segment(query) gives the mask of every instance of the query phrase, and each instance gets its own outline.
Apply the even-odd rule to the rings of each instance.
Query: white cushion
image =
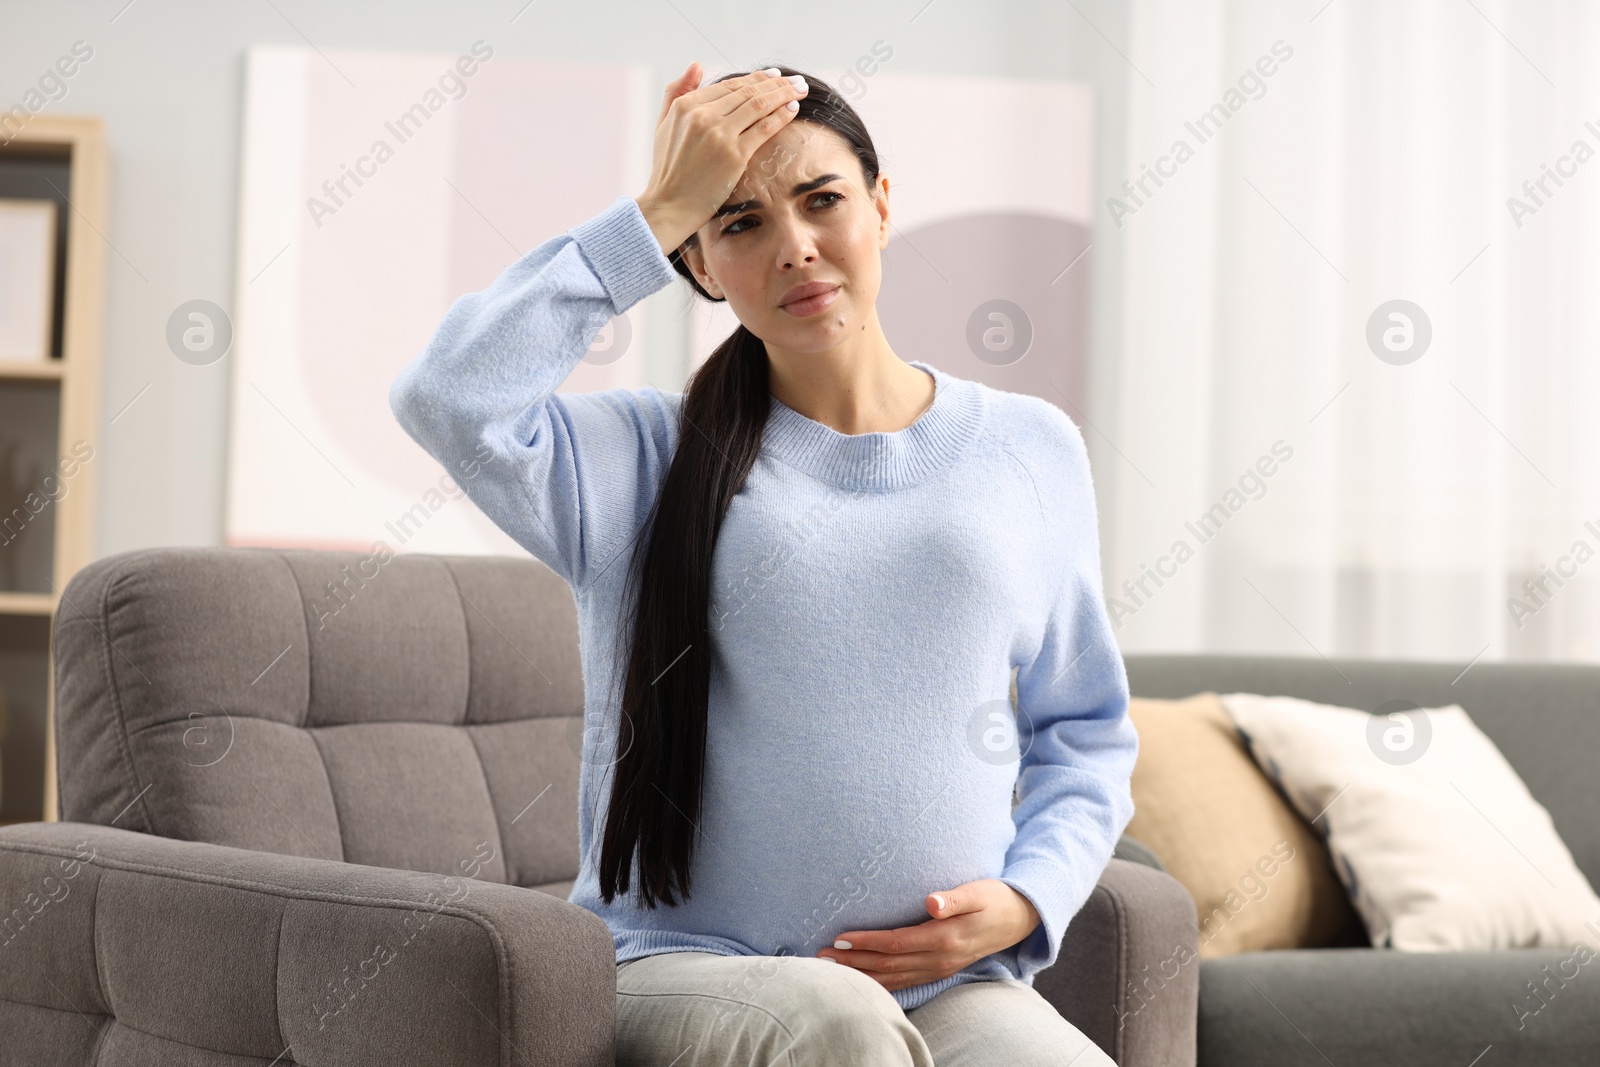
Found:
[[[1219,696],[1260,767],[1280,785],[1297,810],[1325,836],[1334,864],[1375,945],[1413,951],[1460,951],[1532,947],[1565,948],[1600,937],[1600,901],[1557,834],[1550,817],[1495,746],[1458,705],[1380,715],[1288,697],[1233,693]]]

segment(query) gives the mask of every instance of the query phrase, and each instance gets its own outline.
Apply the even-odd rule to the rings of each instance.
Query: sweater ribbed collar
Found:
[[[921,360],[909,360],[910,364],[934,377],[935,399],[914,423],[898,431],[846,435],[797,412],[772,396],[762,450],[826,483],[850,489],[891,490],[913,485],[953,462],[979,434],[985,418],[985,401],[979,383],[951,376]]]

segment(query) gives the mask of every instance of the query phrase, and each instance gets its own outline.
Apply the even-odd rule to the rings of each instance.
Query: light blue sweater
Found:
[[[650,910],[622,897],[604,905],[596,875],[616,732],[615,684],[624,658],[614,639],[630,549],[675,450],[681,395],[652,388],[557,394],[605,322],[678,278],[632,198],[621,196],[598,215],[526,253],[483,291],[456,299],[427,347],[392,383],[390,405],[403,428],[446,467],[489,518],[571,584],[579,613],[587,731],[580,777],[580,872],[569,899],[599,915],[614,933],[617,961],[682,949],[733,955],[813,955],[845,931],[886,929],[926,922],[925,895],[977,879],[999,878],[1030,899],[1043,920],[1029,937],[942,980],[893,992],[906,1011],[960,982],[1012,977],[1027,982],[1056,959],[1067,924],[1089,896],[1133,810],[1129,781],[1137,750],[1126,676],[1103,603],[1095,501],[1084,442],[1074,423],[1052,403],[953,376],[913,359],[937,384],[933,405],[903,431],[844,435],[773,399],[759,457],[728,511],[714,554],[711,629],[714,641],[703,805],[687,903]]]

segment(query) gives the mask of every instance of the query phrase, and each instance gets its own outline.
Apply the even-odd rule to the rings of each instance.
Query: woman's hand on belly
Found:
[[[833,947],[818,951],[818,957],[830,958],[863,971],[891,991],[939,980],[952,975],[979,959],[1023,941],[1038,925],[1041,919],[1031,901],[1004,882],[990,878],[966,883],[947,891],[929,894],[924,903],[932,919],[914,926],[878,931],[847,931],[839,934]]]

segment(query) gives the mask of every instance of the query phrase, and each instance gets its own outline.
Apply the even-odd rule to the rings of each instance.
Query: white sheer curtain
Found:
[[[1600,659],[1600,211],[1600,4],[1581,1],[1327,0],[1288,4],[1134,0],[1127,53],[1131,90],[1128,175],[1133,193],[1105,189],[1098,208],[1122,223],[1101,227],[1123,246],[1123,320],[1109,395],[1114,419],[1085,429],[1110,506],[1103,509],[1106,592],[1124,651],[1220,651],[1426,659]],[[1432,329],[1427,350],[1379,357],[1367,341],[1369,317],[1397,298],[1421,307]]]

